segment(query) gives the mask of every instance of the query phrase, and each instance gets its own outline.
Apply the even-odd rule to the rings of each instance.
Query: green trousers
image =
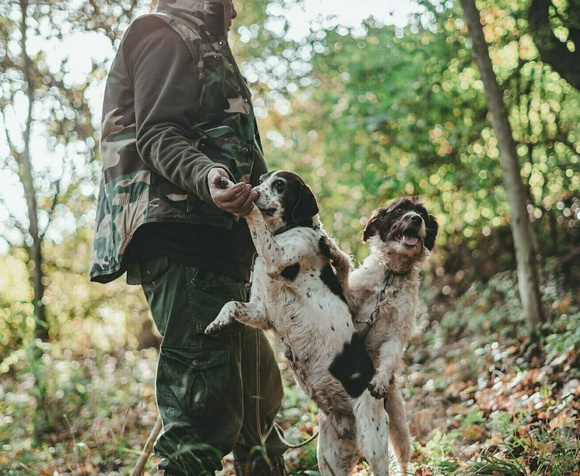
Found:
[[[206,270],[176,263],[164,258],[156,258],[140,265],[142,286],[158,329],[163,336],[156,378],[156,400],[163,422],[163,430],[155,444],[155,454],[163,458],[160,465],[168,474],[193,476],[210,475],[222,468],[221,458],[232,451],[237,461],[244,463],[258,459],[275,460],[287,449],[271,426],[282,402],[283,390],[280,373],[271,346],[262,332],[237,322],[221,336],[215,337],[205,336],[204,329],[217,315],[224,304],[231,300],[247,301],[248,292],[244,282]]]

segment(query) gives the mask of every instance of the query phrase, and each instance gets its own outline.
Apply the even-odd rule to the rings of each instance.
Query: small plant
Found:
[[[444,433],[438,430],[433,433],[431,438],[422,450],[429,467],[435,471],[434,475],[447,475],[454,471],[460,466],[455,460],[454,462],[457,446],[457,441],[459,434],[453,431],[448,433]]]
[[[521,464],[516,461],[505,460],[491,454],[484,454],[476,461],[472,462],[456,474],[463,476],[528,476],[526,470]]]

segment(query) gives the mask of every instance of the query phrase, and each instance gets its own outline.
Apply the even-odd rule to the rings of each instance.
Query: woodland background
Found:
[[[418,11],[405,26],[385,25],[371,17],[359,28],[346,28],[330,17],[313,20],[306,38],[290,39],[285,9],[301,0],[235,0],[239,15],[231,35],[234,50],[253,91],[263,140],[270,166],[298,171],[317,193],[326,229],[360,262],[368,253],[359,236],[371,210],[402,194],[419,195],[442,226],[435,250],[425,271],[418,322],[423,332],[408,345],[401,380],[414,441],[412,475],[579,475],[580,343],[580,0],[482,0],[477,2],[483,32],[511,130],[534,247],[532,263],[538,272],[543,319],[531,326],[520,301],[509,206],[496,131],[492,128],[482,79],[475,61],[461,1],[419,0]],[[0,352],[0,473],[8,475],[125,475],[131,472],[156,418],[153,387],[158,342],[141,291],[120,281],[106,285],[90,284],[87,275],[100,166],[98,149],[101,94],[113,48],[132,18],[149,10],[149,2],[138,0],[3,0],[0,4]],[[299,442],[317,429],[316,409],[295,386],[282,356],[279,364],[286,381],[286,400],[279,419],[289,439]],[[292,474],[316,474],[315,443],[287,453]],[[87,34],[104,47],[86,52],[84,73],[73,67],[65,49]],[[150,459],[146,472],[155,474],[155,458]],[[228,458],[224,474],[232,474]],[[369,474],[363,462],[359,474]]]

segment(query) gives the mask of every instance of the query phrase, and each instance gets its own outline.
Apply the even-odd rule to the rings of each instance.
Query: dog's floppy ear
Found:
[[[315,216],[320,211],[314,194],[309,186],[304,183],[299,183],[299,197],[292,211],[292,220],[296,223],[300,223]]]
[[[430,250],[434,249],[435,242],[439,227],[435,216],[430,214],[428,216],[428,220],[425,224],[426,230],[426,236],[424,241],[424,245]]]
[[[373,236],[379,232],[378,225],[379,220],[383,217],[386,212],[386,208],[375,209],[371,215],[363,231],[362,236],[362,242],[365,243],[367,242],[369,238]]]

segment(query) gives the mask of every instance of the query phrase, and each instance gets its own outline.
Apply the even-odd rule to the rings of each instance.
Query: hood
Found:
[[[206,29],[208,34],[212,36],[225,36],[224,25],[224,7],[220,2],[213,0],[159,0],[158,4],[157,11],[174,15],[180,17],[190,18],[192,17],[196,19],[196,23],[201,23]]]

